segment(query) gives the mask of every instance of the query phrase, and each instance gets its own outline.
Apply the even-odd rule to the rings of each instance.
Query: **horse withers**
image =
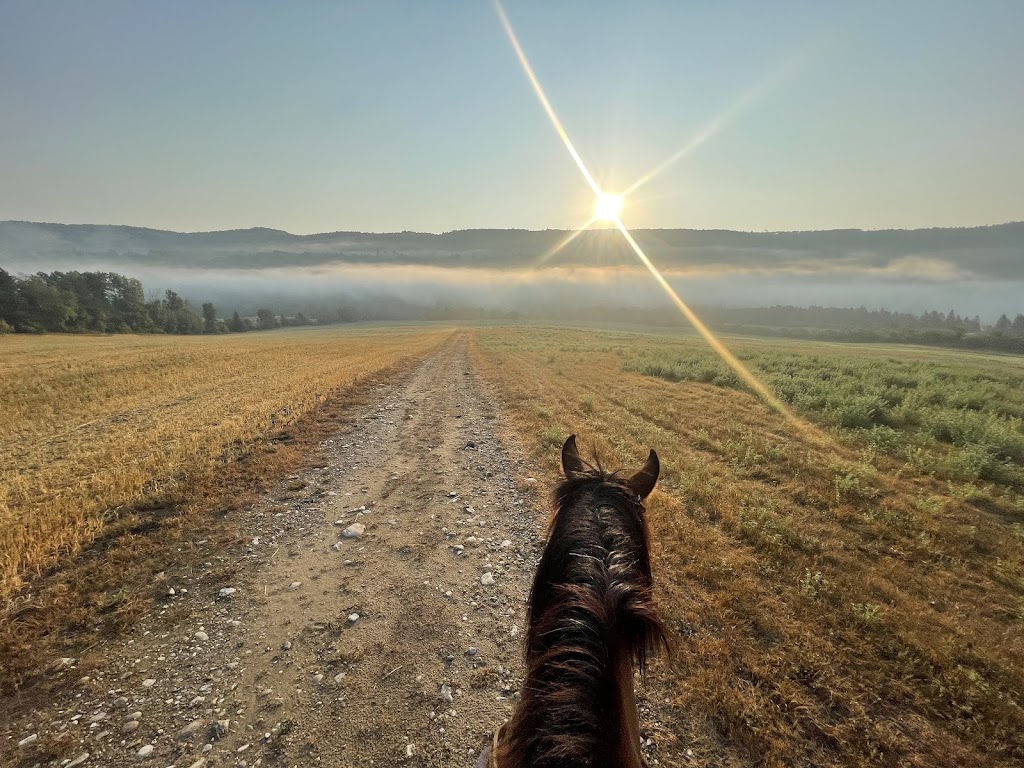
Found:
[[[525,646],[526,674],[519,704],[511,719],[495,733],[491,747],[479,756],[478,768],[640,768],[647,765],[640,750],[639,721],[633,685],[634,668],[643,671],[649,654],[665,644],[665,635],[653,601],[648,532],[643,501],[655,487],[661,466],[653,449],[643,467],[631,476],[607,472],[580,459],[574,435],[569,437],[562,448],[563,481],[556,488],[547,541],[531,590]]]

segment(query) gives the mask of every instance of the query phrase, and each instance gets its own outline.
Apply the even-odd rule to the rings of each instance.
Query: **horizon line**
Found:
[[[283,234],[296,238],[351,234],[384,236],[405,235],[421,235],[438,237],[452,234],[478,232],[489,232],[566,233],[574,230],[557,228],[532,229],[520,227],[485,227],[445,230],[438,232],[410,230],[380,231],[345,230],[299,233],[267,226],[256,226],[206,230],[177,230],[129,224],[89,223],[74,223],[26,220],[22,219],[3,219],[0,224],[23,224],[43,226],[112,228],[132,229],[181,235],[196,235],[238,233],[261,231]],[[884,228],[840,227],[813,229],[751,230],[716,227],[707,228],[687,227],[637,227],[632,230],[638,232],[688,231],[693,232],[718,232],[757,235],[775,235],[850,232],[873,233],[943,230],[983,229],[1024,224],[1024,219],[987,224],[910,227],[888,227]],[[593,231],[616,231],[614,227],[597,227]]]

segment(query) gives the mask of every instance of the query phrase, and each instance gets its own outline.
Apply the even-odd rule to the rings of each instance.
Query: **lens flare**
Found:
[[[597,220],[596,215],[586,222],[580,227],[572,232],[566,237],[545,253],[537,260],[533,266],[536,269],[543,265],[571,243],[584,232],[592,226]]]
[[[594,219],[615,223],[617,221],[622,209],[623,203],[623,197],[618,195],[603,193],[597,196],[595,203],[594,214]]]
[[[676,292],[651,261],[621,221],[616,219],[614,223],[641,262],[646,267],[674,304],[711,347],[741,378],[749,386],[773,408],[792,419],[796,418],[775,395],[774,395],[747,369],[709,329]]]
[[[723,112],[718,116],[701,127],[689,141],[657,166],[646,173],[626,189],[623,195],[629,195],[678,162],[716,135],[741,113],[760,100],[803,64],[809,55],[810,48],[806,48],[790,58],[753,87],[744,93]]]
[[[520,45],[509,20],[499,0],[495,0],[495,6],[497,13],[517,57],[542,106],[585,180],[595,195],[600,196],[602,192],[573,145],[561,122],[547,98],[544,91]]]
[[[605,193],[600,189],[573,145],[543,90],[515,35],[510,22],[499,0],[494,0],[496,11],[523,70],[531,84],[542,106],[577,166],[584,179],[596,196],[594,217],[581,228],[573,232],[540,260],[545,261],[570,243],[597,220],[604,220],[614,224],[636,255],[686,319],[730,368],[771,407],[805,430],[814,431],[794,414],[755,377],[725,346],[708,328],[676,292],[651,261],[619,218],[623,197]],[[731,111],[716,123],[711,124],[714,128],[699,135],[700,141],[692,142],[629,188],[634,190],[703,141],[713,135]]]

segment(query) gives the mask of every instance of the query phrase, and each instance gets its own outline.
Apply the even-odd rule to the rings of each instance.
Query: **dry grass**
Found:
[[[42,569],[92,540],[125,509],[148,499],[158,499],[208,475],[214,467],[244,453],[253,442],[281,430],[324,401],[330,393],[437,346],[451,332],[437,329],[356,328],[299,330],[210,337],[123,336],[91,337],[61,335],[0,337],[0,410],[3,414],[0,475],[0,598],[9,597],[20,587],[24,576]]]
[[[513,426],[554,474],[561,442],[570,431],[580,433],[582,447],[595,441],[606,466],[639,466],[649,445],[662,456],[663,476],[650,504],[660,605],[674,636],[675,654],[660,664],[646,691],[672,719],[661,738],[693,750],[695,760],[730,765],[1019,765],[1024,753],[1024,506],[1013,485],[951,481],[891,452],[879,452],[860,431],[838,428],[827,412],[806,411],[830,439],[816,441],[743,391],[694,381],[673,382],[624,369],[669,350],[673,355],[700,354],[697,343],[663,336],[553,329],[489,329],[477,331],[475,348],[480,367],[501,389]],[[831,345],[770,342],[772,353],[840,360],[849,350]],[[984,358],[994,376],[1016,375],[1020,360]],[[893,350],[858,350],[872,368],[884,367]],[[942,357],[955,387],[957,366],[967,356]]]

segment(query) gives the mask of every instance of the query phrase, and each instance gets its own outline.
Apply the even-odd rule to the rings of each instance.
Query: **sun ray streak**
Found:
[[[556,113],[551,105],[522,48],[501,3],[495,0],[495,7],[500,20],[519,61],[537,96],[554,127],[583,176],[595,195],[600,195],[601,191],[599,187],[576,150]]]
[[[595,215],[577,229],[573,231],[566,237],[545,253],[534,263],[533,268],[539,268],[565,248],[597,221],[597,217]]]
[[[676,292],[648,257],[629,231],[620,220],[616,219],[614,223],[636,255],[662,288],[676,307],[712,348],[740,377],[748,385],[772,407],[790,419],[797,420],[779,399],[773,394],[746,368],[710,330]]]
[[[755,104],[794,72],[807,58],[809,49],[800,51],[743,94],[717,117],[702,126],[694,136],[678,150],[642,176],[621,194],[628,196],[677,163],[716,135],[745,110]]]

